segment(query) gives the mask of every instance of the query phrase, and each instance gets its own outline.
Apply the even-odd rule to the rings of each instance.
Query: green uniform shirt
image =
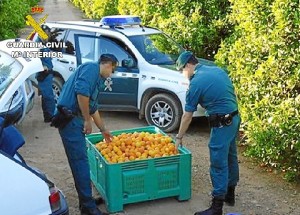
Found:
[[[232,112],[238,109],[238,107],[233,85],[229,77],[226,72],[218,67],[214,66],[207,66],[198,64],[195,69],[195,72],[190,81],[190,85],[188,91],[187,90],[185,109],[186,112],[193,112],[197,110],[197,105],[199,104],[206,109],[208,115],[215,114],[227,114]]]
[[[64,106],[71,110],[74,113],[80,113],[79,106],[77,100],[77,95],[79,94],[90,98],[89,106],[90,108],[90,114],[93,114],[98,108],[98,99],[100,91],[103,86],[103,81],[99,74],[99,63],[93,62],[88,62],[79,66],[73,74],[72,74],[64,85],[60,96],[58,100],[58,105]]]

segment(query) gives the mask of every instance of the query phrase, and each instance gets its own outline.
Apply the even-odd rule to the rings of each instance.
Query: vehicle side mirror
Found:
[[[132,58],[130,58],[122,60],[122,67],[128,68],[132,68],[136,67],[136,63],[135,62]]]

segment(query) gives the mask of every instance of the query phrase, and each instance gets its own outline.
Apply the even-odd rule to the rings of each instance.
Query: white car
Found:
[[[35,92],[33,87],[26,70],[30,70],[30,74],[38,72],[43,70],[40,59],[29,60],[28,58],[13,58],[12,56],[15,52],[24,51],[37,51],[38,49],[31,48],[31,49],[12,47],[8,48],[9,44],[20,44],[15,41],[20,41],[22,45],[21,40],[15,40],[12,39],[8,40],[0,41],[0,105],[0,116],[5,117],[7,123],[12,124],[18,123],[22,121],[27,113],[32,109],[33,105],[33,101]],[[25,68],[24,64],[28,65]],[[23,42],[26,40],[22,40]]]
[[[68,205],[61,191],[57,189],[53,183],[42,172],[35,168],[28,166],[17,150],[25,143],[21,134],[11,124],[13,118],[18,122],[22,120],[27,112],[32,108],[34,92],[30,81],[28,81],[29,76],[44,69],[39,58],[25,58],[23,57],[13,58],[14,52],[19,51],[23,53],[25,51],[39,51],[34,48],[27,49],[8,47],[8,44],[14,44],[17,46],[26,42],[33,42],[22,40],[6,40],[0,42],[0,108],[2,117],[0,117],[0,191],[0,214],[11,215],[68,215]],[[16,118],[14,113],[18,113]]]
[[[65,198],[62,192],[48,179],[44,173],[37,169],[26,164],[26,163],[22,157],[17,151],[25,142],[18,130],[13,127],[13,125],[9,125],[5,127],[4,119],[1,116],[0,121],[0,167],[1,171],[0,180],[0,206],[1,214],[10,215],[69,215],[68,206]]]
[[[54,72],[54,77],[53,88],[57,97],[59,96],[62,86],[79,64],[89,61],[97,61],[100,55],[104,53],[111,53],[115,55],[119,61],[119,65],[112,77],[107,79],[99,98],[100,110],[117,111],[134,111],[138,112],[141,118],[145,117],[148,124],[158,126],[162,131],[169,132],[175,130],[179,125],[185,102],[185,96],[189,83],[175,67],[176,60],[180,54],[184,49],[172,39],[158,29],[142,26],[140,18],[135,16],[109,16],[103,18],[100,22],[91,20],[87,21],[72,21],[50,22],[44,24],[51,29],[52,35],[49,40],[52,52],[60,53],[62,57],[53,58]],[[193,116],[204,116],[205,110],[200,106]],[[212,62],[200,59],[203,64],[213,65]],[[37,38],[37,34],[33,39]]]

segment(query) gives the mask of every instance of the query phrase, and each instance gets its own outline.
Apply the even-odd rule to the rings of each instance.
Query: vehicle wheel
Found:
[[[60,77],[56,76],[55,75],[53,79],[52,88],[54,93],[55,99],[55,103],[57,103],[58,99],[59,96],[62,90],[63,84],[64,83],[62,79]]]
[[[149,125],[154,125],[158,127],[165,132],[170,132],[178,128],[180,124],[180,120],[182,115],[182,110],[180,102],[170,95],[168,94],[157,94],[148,100],[148,101],[145,108],[145,116],[146,120]]]

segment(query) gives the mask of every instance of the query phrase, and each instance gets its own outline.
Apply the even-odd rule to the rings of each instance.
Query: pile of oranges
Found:
[[[137,160],[152,158],[156,158],[174,155],[178,155],[178,151],[175,146],[172,142],[172,138],[168,136],[164,136],[163,134],[159,133],[152,134],[148,132],[136,132],[132,133],[123,133],[119,135],[113,137],[113,141],[109,143],[101,141],[95,145],[105,159],[110,163],[119,163]]]

